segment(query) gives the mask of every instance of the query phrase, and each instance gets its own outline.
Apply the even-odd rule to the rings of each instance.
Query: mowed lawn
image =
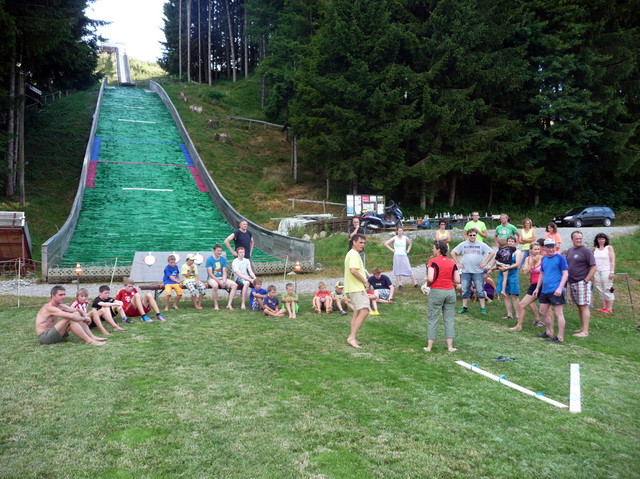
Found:
[[[527,321],[523,333],[509,332],[502,303],[489,305],[489,316],[480,317],[478,304],[472,305],[470,314],[456,317],[457,353],[447,353],[442,328],[433,352],[425,353],[427,297],[414,289],[400,293],[394,305],[382,305],[380,317],[368,317],[359,336],[364,348],[356,350],[346,344],[350,316],[312,314],[309,299],[305,297],[299,319],[269,319],[257,312],[214,312],[209,297],[203,311],[195,311],[187,299],[179,312],[169,312],[167,323],[132,323],[126,332],[111,335],[105,347],[87,347],[75,337],[54,346],[39,346],[34,329],[35,308],[5,309],[0,312],[2,381],[0,385],[0,477],[95,477],[106,478],[211,477],[316,477],[339,478],[396,477],[476,477],[623,478],[640,477],[640,408],[640,337],[630,316],[593,317],[592,336],[581,340],[568,334],[565,345],[549,344],[533,336],[540,331]],[[583,413],[573,414],[506,387],[455,364],[456,359],[466,361],[568,405],[570,363],[579,363],[582,374]],[[568,331],[578,326],[575,311],[567,307]],[[517,358],[519,362],[491,362],[500,355]]]

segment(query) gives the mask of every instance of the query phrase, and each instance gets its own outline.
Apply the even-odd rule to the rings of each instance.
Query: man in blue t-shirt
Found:
[[[543,321],[546,327],[546,332],[536,336],[543,338],[548,342],[558,343],[562,343],[564,339],[565,319],[563,313],[563,306],[566,302],[564,296],[564,287],[568,279],[568,265],[566,259],[561,255],[556,253],[556,241],[550,238],[544,241],[544,247],[546,254],[542,259],[540,276],[539,277],[537,287],[533,294],[534,297],[539,297],[540,307],[540,314],[544,317]],[[551,304],[558,319],[558,332],[557,336],[553,336],[553,319],[549,313],[549,309]]]
[[[376,297],[376,302],[385,303],[389,303],[393,302],[394,287],[389,277],[383,274],[379,268],[375,268],[373,271],[374,274],[368,278],[368,281],[371,286]]]
[[[218,289],[226,289],[229,293],[229,300],[226,308],[232,310],[232,302],[237,290],[237,284],[233,281],[229,280],[227,274],[227,260],[222,254],[222,245],[216,244],[213,248],[213,256],[209,257],[206,262],[206,266],[208,274],[208,283],[212,289],[212,294],[215,306],[214,310],[219,310],[218,299]]]

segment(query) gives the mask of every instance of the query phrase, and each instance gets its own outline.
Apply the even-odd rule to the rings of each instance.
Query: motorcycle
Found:
[[[390,200],[389,206],[385,207],[386,214],[380,214],[373,212],[366,212],[361,215],[361,225],[367,234],[368,233],[378,232],[385,228],[395,228],[403,225],[402,223],[403,215],[397,204],[392,200]]]

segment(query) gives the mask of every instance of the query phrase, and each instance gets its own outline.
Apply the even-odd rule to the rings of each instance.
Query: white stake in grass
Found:
[[[548,398],[511,382],[504,375],[499,377],[480,369],[476,364],[471,364],[461,361],[456,361],[456,363],[462,366],[491,379],[511,388],[515,389],[531,396],[560,408],[568,409],[568,406]]]
[[[571,364],[570,371],[571,371],[570,378],[570,395],[569,397],[570,401],[569,408],[570,412],[575,413],[581,413],[581,392],[580,373],[580,369],[579,364]]]

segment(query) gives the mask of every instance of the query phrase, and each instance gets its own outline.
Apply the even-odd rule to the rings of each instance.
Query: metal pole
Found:
[[[637,321],[635,317],[635,311],[633,302],[633,298],[631,293],[629,279],[628,273],[625,273],[626,280],[628,288],[628,290],[630,301],[632,312],[632,317],[634,321],[637,325]],[[640,327],[636,328],[640,331]]]
[[[115,271],[117,267],[117,262],[118,258],[116,255],[115,261],[114,268],[113,268],[111,280],[110,285],[110,290],[112,289],[113,279],[114,279]]]
[[[21,264],[21,258],[19,258],[18,261],[18,279],[17,283],[18,301],[18,307],[20,307],[20,284]]]
[[[287,255],[285,263],[285,265],[283,277],[283,281],[286,281],[287,267],[288,265],[289,255]]]

